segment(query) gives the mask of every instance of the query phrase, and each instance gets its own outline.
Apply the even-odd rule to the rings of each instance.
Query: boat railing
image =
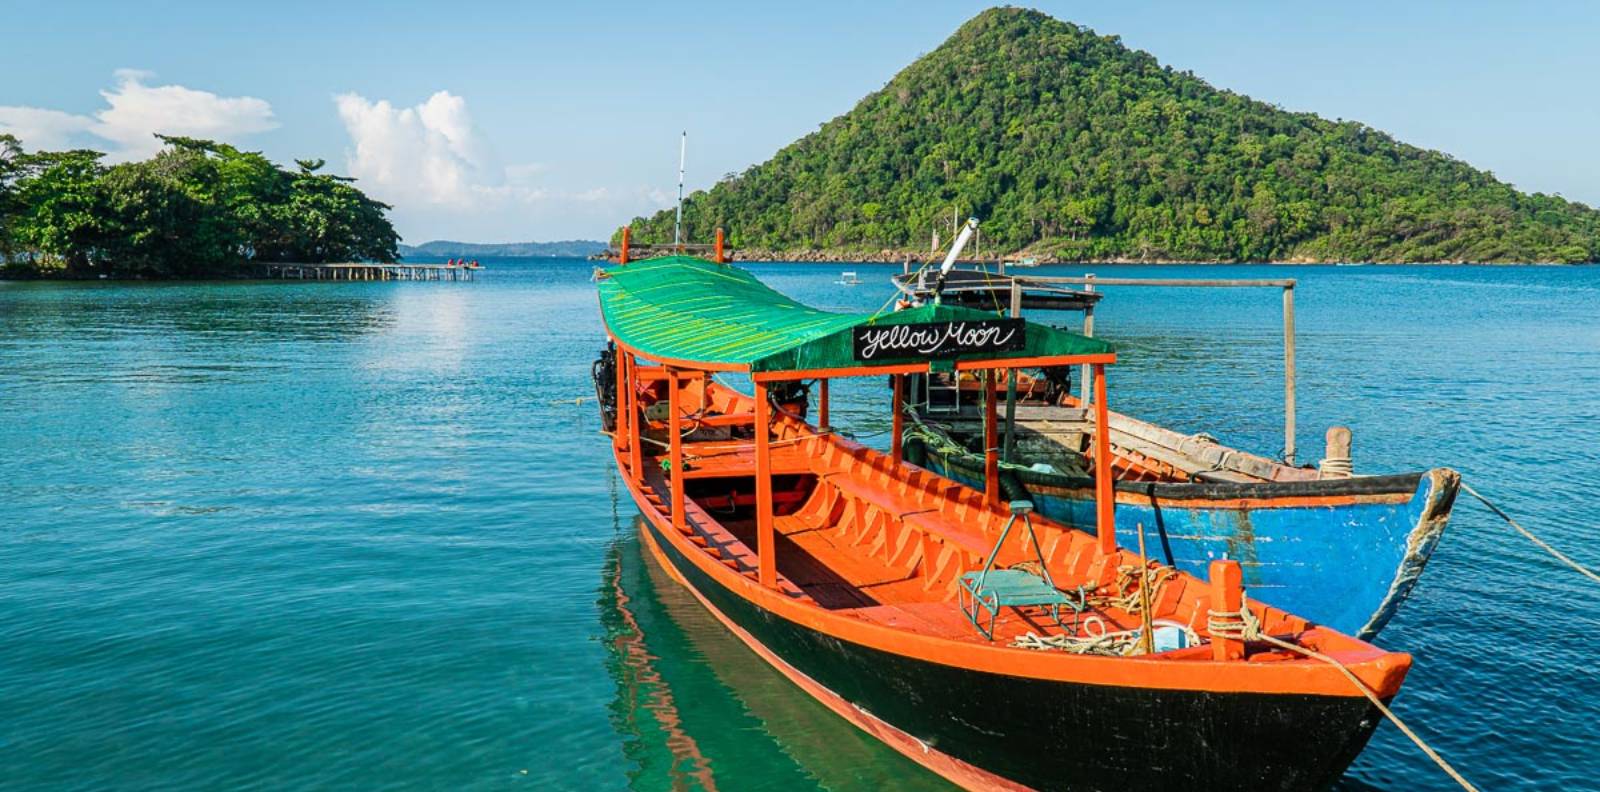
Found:
[[[631,242],[631,228],[625,227],[622,231],[620,242],[617,246],[608,248],[590,258],[625,264],[629,262],[673,255],[696,255],[706,257],[718,263],[726,263],[731,260],[733,248],[727,245],[723,228],[716,228],[714,243],[691,243],[683,242],[667,244],[642,244]]]

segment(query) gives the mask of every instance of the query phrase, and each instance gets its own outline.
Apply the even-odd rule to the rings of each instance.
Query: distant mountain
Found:
[[[1446,154],[1411,146],[1359,122],[1326,120],[1222,90],[1108,37],[1035,11],[1003,7],[981,13],[852,109],[744,172],[689,197],[684,206],[689,238],[705,242],[720,225],[737,249],[777,254],[927,251],[936,228],[947,244],[953,207],[981,220],[982,251],[1062,260],[1579,262],[1600,260],[1600,212],[1557,196],[1525,193]],[[671,210],[632,221],[635,243],[658,243],[673,238]],[[1462,123],[1470,123],[1473,108],[1463,108]]]
[[[605,249],[606,243],[590,240],[577,240],[546,242],[495,243],[469,243],[453,241],[437,240],[414,246],[401,244],[398,249],[403,258],[429,257],[501,258],[512,257],[584,258]]]

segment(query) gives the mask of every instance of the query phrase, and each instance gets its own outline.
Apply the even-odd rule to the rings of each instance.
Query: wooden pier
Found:
[[[286,263],[265,263],[257,266],[259,275],[265,279],[353,281],[473,281],[481,267],[439,264],[330,263],[318,264]]]

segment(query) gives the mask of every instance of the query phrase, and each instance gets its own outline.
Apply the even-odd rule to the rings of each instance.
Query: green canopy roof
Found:
[[[606,269],[598,283],[603,319],[613,336],[645,357],[755,372],[858,368],[927,361],[919,356],[861,362],[854,357],[853,328],[862,325],[891,325],[933,322],[995,320],[993,313],[959,307],[927,305],[883,314],[851,314],[823,311],[799,303],[768,287],[745,270],[690,257],[676,256],[635,262]],[[1106,342],[1029,322],[1021,348],[1002,353],[990,352],[960,354],[951,360],[986,360],[1099,355],[1114,351]]]

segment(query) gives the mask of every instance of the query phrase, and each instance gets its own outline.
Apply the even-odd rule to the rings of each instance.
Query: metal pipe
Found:
[[[969,218],[952,245],[940,267],[940,276],[945,275],[952,269],[958,257],[975,232],[978,227],[978,220],[974,218]]]
[[[936,305],[940,303],[942,291],[948,274],[952,269],[958,257],[978,227],[978,222],[976,218],[969,218],[966,224],[961,230],[942,263],[939,270],[937,279],[933,288],[933,298]]]

